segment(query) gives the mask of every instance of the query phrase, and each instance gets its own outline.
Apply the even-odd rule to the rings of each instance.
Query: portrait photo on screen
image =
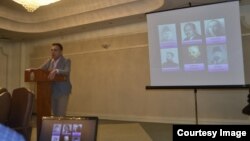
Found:
[[[220,44],[218,45],[212,45],[207,47],[208,59],[208,71],[210,72],[227,71],[229,70],[228,64],[227,51],[226,45]]]
[[[202,39],[201,26],[200,21],[191,21],[193,22],[189,22],[181,23],[181,30],[183,43],[184,45],[195,44],[200,44],[202,43]]]
[[[208,45],[213,44],[223,44],[227,43],[227,36],[225,30],[225,19],[223,18],[218,19],[206,20],[204,21],[205,25],[206,40],[206,44]]]
[[[167,24],[165,25],[160,25],[158,26],[160,46],[162,48],[177,47],[177,43],[176,30],[175,24]]]
[[[51,134],[56,135],[60,135],[62,126],[62,124],[54,124],[53,127],[53,132],[52,130],[53,133]]]
[[[67,134],[65,135],[70,134],[71,134],[72,130],[72,124],[64,124],[63,127],[62,134]]]
[[[179,63],[178,52],[177,48],[169,48],[165,49],[161,49],[161,59],[162,67],[162,71],[175,71],[179,70]]]
[[[80,141],[81,138],[83,125],[81,124],[73,124],[72,135],[72,141]]]
[[[204,47],[200,45],[189,45],[191,46],[186,46],[182,48],[183,52],[181,53],[183,53],[183,57],[184,69],[186,71],[203,71],[205,70],[204,49],[203,49]]]
[[[225,23],[224,18],[219,18],[221,19],[217,19],[205,20],[205,25],[206,37],[214,37],[225,36]]]

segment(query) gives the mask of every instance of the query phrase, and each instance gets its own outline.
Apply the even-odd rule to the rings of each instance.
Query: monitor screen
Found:
[[[96,117],[43,117],[41,131],[39,141],[96,141],[98,122],[98,118]]]
[[[150,72],[151,86],[196,86],[219,85],[245,85],[245,81],[243,57],[240,20],[239,7],[239,1],[228,2],[199,6],[153,13],[147,14],[148,33],[149,45]]]

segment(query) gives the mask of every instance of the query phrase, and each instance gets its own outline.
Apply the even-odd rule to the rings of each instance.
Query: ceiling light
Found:
[[[38,8],[41,6],[43,6],[48,5],[59,1],[61,0],[12,0],[15,2],[22,5],[28,12],[33,12]]]

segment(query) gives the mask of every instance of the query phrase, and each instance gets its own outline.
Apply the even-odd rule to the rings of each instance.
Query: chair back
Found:
[[[8,120],[11,103],[11,97],[10,93],[5,91],[5,92],[0,93],[0,108],[1,106],[0,111],[0,123],[2,124],[6,124]]]
[[[25,88],[18,88],[13,90],[11,101],[11,106],[8,123],[7,124],[10,128],[14,129],[25,137],[26,141],[30,141],[32,129],[31,121],[32,115],[32,111],[34,103],[34,94],[29,91]]]
[[[0,88],[0,94],[4,93],[2,92],[7,92],[7,89],[5,88]]]
[[[34,103],[34,94],[29,91],[25,88],[18,88],[13,90],[11,102],[11,106],[9,118],[8,125],[13,128],[18,127],[27,127],[30,123],[31,118],[32,114],[32,111]]]

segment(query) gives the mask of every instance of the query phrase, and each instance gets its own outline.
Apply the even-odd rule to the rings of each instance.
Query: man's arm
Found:
[[[42,64],[39,68],[40,69],[44,70],[48,70],[50,63],[50,59],[48,60]]]
[[[64,61],[65,65],[65,67],[61,69],[53,69],[50,73],[48,77],[50,80],[53,80],[56,74],[69,75],[70,73],[71,63],[70,59],[65,59],[65,63]]]
[[[69,75],[70,74],[71,66],[71,60],[69,59],[65,59],[65,63],[64,61],[65,65],[66,66],[62,69],[57,69],[57,73],[60,74],[65,75]]]

